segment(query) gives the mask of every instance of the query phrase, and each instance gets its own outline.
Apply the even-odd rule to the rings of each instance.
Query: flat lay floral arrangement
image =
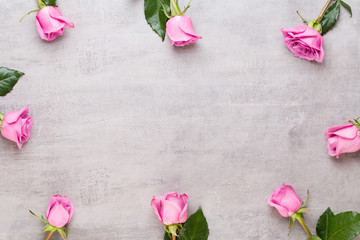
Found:
[[[310,209],[305,208],[309,198],[309,190],[308,192],[308,196],[305,202],[302,202],[296,193],[292,186],[284,184],[280,187],[276,188],[271,198],[267,199],[268,204],[276,209],[282,217],[288,217],[290,222],[289,229],[289,235],[292,228],[296,222],[299,222],[309,237],[307,240],[351,240],[360,235],[360,214],[353,211],[344,212],[336,214],[333,213],[330,207],[325,210],[318,220],[316,227],[316,234],[311,233],[305,222],[304,213],[311,213]]]
[[[289,234],[296,223],[300,224],[308,236],[307,240],[352,240],[360,235],[360,214],[354,211],[343,212],[335,214],[329,206],[324,206],[325,211],[317,221],[316,232],[312,232],[305,221],[312,212],[306,206],[309,200],[309,190],[307,200],[302,201],[296,193],[292,186],[284,184],[275,190],[271,197],[265,200],[269,205],[275,208],[282,217],[289,218]],[[164,240],[207,240],[211,231],[202,208],[200,206],[193,214],[188,213],[189,196],[175,192],[168,192],[163,195],[153,196],[150,205],[154,212],[154,219],[159,221],[159,227],[164,229]],[[323,62],[325,55],[323,46],[324,42],[323,36],[334,27],[340,15],[341,9],[346,9],[351,17],[352,10],[349,4],[341,0],[328,0],[317,18],[307,20],[298,12],[304,24],[291,28],[281,28],[286,47],[291,51],[294,56],[310,61]],[[192,44],[201,44],[202,37],[195,32],[194,25],[188,13],[191,3],[181,9],[178,0],[144,0],[144,24],[148,24],[153,31],[164,41],[168,35],[170,45],[176,47],[185,47]],[[46,234],[46,240],[50,239],[57,232],[64,240],[71,236],[67,227],[75,212],[75,207],[67,196],[55,195],[50,198],[46,213],[42,215],[38,213],[45,211],[41,206],[35,206],[29,212],[45,225],[41,232]],[[34,24],[41,39],[56,45],[56,39],[62,36],[67,28],[75,28],[73,22],[68,18],[63,16],[56,0],[37,0],[37,9],[28,12],[20,21],[30,18],[32,13],[36,13]],[[360,117],[352,120],[346,120],[346,125],[337,125],[324,130],[324,149],[328,149],[328,155],[339,159],[341,154],[356,152],[360,150]],[[34,123],[30,113],[30,108],[26,103],[22,103],[24,107],[8,112],[0,112],[0,128],[2,136],[17,145],[20,151],[31,138],[31,130]],[[0,67],[0,96],[5,97],[19,84],[24,73],[7,67]],[[76,20],[76,16],[70,16],[70,18]],[[196,10],[191,14],[196,14]]]

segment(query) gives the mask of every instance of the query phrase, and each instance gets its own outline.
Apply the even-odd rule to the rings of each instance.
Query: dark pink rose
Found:
[[[54,195],[50,200],[46,215],[46,217],[50,224],[55,227],[60,228],[64,227],[67,223],[69,223],[72,217],[74,210],[72,202],[65,196],[63,197],[59,195]]]
[[[284,43],[296,57],[299,57],[311,61],[316,61],[321,63],[324,57],[323,42],[323,37],[314,29],[306,25],[300,25],[294,28],[289,28],[281,29],[284,37]]]
[[[272,197],[266,200],[270,206],[275,207],[281,216],[286,217],[288,217],[292,215],[297,212],[300,208],[302,204],[301,200],[297,195],[292,186],[283,184],[281,187],[275,189],[274,194],[273,192]]]
[[[336,126],[332,127],[326,131],[325,135],[327,139],[328,153],[331,156],[336,156],[338,159],[340,154],[345,153],[349,153],[356,152],[360,150],[360,140],[359,129],[355,126],[352,124],[347,124],[349,125],[340,126]]]
[[[188,197],[186,194],[180,195],[175,192],[169,192],[162,196],[154,196],[151,202],[151,205],[160,222],[166,225],[170,225],[174,224],[183,223],[187,220],[187,209],[188,205],[187,203]]]
[[[62,16],[61,12],[60,11],[57,7],[51,6],[46,6],[39,10],[36,17],[37,23],[37,29],[40,36],[43,39],[50,42],[57,38],[59,36],[63,35],[64,28],[74,28],[74,24],[67,18]]]
[[[31,117],[27,115],[29,111],[28,106],[19,111],[13,111],[6,114],[4,116],[1,127],[1,134],[6,138],[12,141],[17,143],[19,149],[21,149],[23,144],[23,143],[27,142],[30,138],[30,131],[33,124],[33,121]]]
[[[196,35],[190,17],[183,15],[179,15],[181,16],[175,16],[169,19],[166,25],[166,30],[169,37],[171,41],[171,45],[179,46],[183,46],[195,43],[198,39],[201,39],[202,37]]]

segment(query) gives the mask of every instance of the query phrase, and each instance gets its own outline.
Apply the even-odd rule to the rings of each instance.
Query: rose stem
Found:
[[[312,234],[311,233],[301,217],[297,217],[297,219],[304,229],[309,236],[310,238]]]
[[[172,240],[176,240],[176,237],[173,233],[172,236]]]
[[[53,233],[54,232],[49,232],[45,240],[49,240]]]
[[[333,0],[328,0],[321,12],[316,21],[318,23],[320,23],[321,19],[322,21],[323,16],[325,13],[327,9],[332,1]]]

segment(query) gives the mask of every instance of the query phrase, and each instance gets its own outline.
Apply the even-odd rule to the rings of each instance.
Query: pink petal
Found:
[[[65,23],[65,28],[74,28],[74,24],[71,21],[71,20],[63,16],[62,15],[59,9],[60,8],[55,7],[51,7],[49,10],[49,15],[53,18],[58,20],[64,23]]]
[[[47,219],[51,225],[57,227],[61,227],[65,226],[68,222],[69,216],[69,214],[59,202],[56,202],[54,206],[52,208]]]
[[[170,225],[174,224],[179,223],[179,217],[182,210],[176,203],[166,200],[162,200],[162,206],[163,206],[161,214],[163,218],[163,223],[166,225]]]
[[[162,210],[162,205],[161,200],[163,200],[159,197],[154,196],[151,202],[151,207],[152,207],[160,222],[163,222],[163,220],[160,214],[160,213]]]
[[[355,126],[351,124],[345,127],[334,132],[333,133],[333,134],[341,137],[344,138],[352,139],[356,137],[359,131],[359,129]]]
[[[20,116],[24,116],[28,114],[29,112],[29,106],[27,106],[25,107],[19,111],[15,111],[9,112],[6,114],[5,115],[3,121],[6,121],[8,123],[13,123],[17,121]]]

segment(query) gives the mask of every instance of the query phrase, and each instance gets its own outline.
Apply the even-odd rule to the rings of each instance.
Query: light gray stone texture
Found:
[[[306,190],[310,189],[309,207],[314,215],[306,214],[306,221],[314,233],[317,219],[329,205],[336,212],[351,210],[360,211],[360,153],[346,154],[337,159],[328,156],[324,133],[329,126],[346,124],[345,118],[359,117],[360,111],[360,43],[360,2],[355,0],[346,1],[353,7],[353,18],[343,9],[337,26],[324,37],[326,57],[322,65],[293,57],[284,45],[280,28],[297,26],[302,22],[296,14],[297,9],[307,18],[315,18],[326,1],[264,0],[205,0],[194,0],[188,13],[193,20],[195,31],[204,38],[194,45],[183,48],[171,47],[168,37],[163,44],[160,38],[154,34],[143,17],[143,0],[57,1],[62,13],[74,22],[76,29],[66,29],[64,36],[51,43],[41,40],[36,32],[35,13],[29,16],[20,24],[19,19],[27,12],[36,8],[35,1],[14,0],[10,1],[0,0],[0,65],[26,72],[10,95],[0,99],[0,111],[5,112],[19,109],[29,104],[34,123],[31,140],[19,151],[15,144],[5,139],[0,138],[0,240],[25,240],[44,239],[46,235],[39,235],[43,224],[28,213],[28,209],[44,215],[51,195],[59,193],[71,198],[75,206],[75,212],[70,228],[69,240],[106,240],[110,239],[139,240],[160,240],[163,236],[163,228],[150,207],[151,196],[163,194],[170,190],[189,194],[189,215],[202,205],[210,227],[210,240],[271,240],[278,239],[304,240],[306,236],[298,223],[288,238],[288,221],[266,204],[265,199],[271,196],[273,190],[284,182],[293,185],[302,199],[306,199]],[[60,236],[54,235],[53,240],[59,240]]]

